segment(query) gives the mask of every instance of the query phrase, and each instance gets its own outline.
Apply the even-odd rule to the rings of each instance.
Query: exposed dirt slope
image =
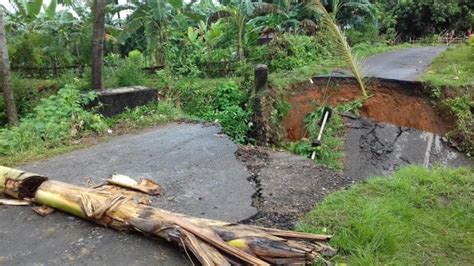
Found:
[[[453,122],[448,119],[445,114],[438,112],[432,105],[427,97],[424,93],[421,85],[412,84],[412,85],[387,82],[376,82],[374,81],[369,83],[368,87],[370,98],[365,101],[360,111],[362,117],[369,118],[373,120],[435,133],[442,135],[448,132],[453,127]],[[334,107],[340,104],[348,103],[361,98],[361,94],[356,84],[350,79],[335,80],[315,80],[314,84],[307,82],[293,86],[287,98],[292,107],[288,116],[284,119],[283,123],[286,130],[286,139],[291,140],[298,140],[305,136],[304,119],[307,114],[315,111],[317,107],[326,104]]]

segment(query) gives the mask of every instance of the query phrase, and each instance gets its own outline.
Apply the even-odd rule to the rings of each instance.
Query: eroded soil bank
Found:
[[[362,117],[377,121],[439,134],[443,135],[453,128],[454,124],[447,115],[438,111],[430,102],[429,97],[420,83],[412,82],[403,82],[379,79],[372,79],[367,83],[368,91],[370,96],[359,110]],[[346,104],[361,99],[361,93],[355,81],[351,78],[314,78],[313,83],[309,81],[293,85],[290,89],[287,98],[291,106],[289,114],[283,121],[286,139],[291,141],[298,140],[306,136],[306,132],[304,120],[307,114],[315,111],[320,105],[329,105],[334,107],[341,104]]]

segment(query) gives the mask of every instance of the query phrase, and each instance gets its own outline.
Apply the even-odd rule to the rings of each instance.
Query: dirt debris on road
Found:
[[[353,183],[352,179],[345,177],[340,173],[325,166],[316,165],[312,160],[286,152],[276,151],[267,148],[252,146],[241,146],[236,153],[237,158],[246,166],[251,174],[248,178],[255,188],[255,192],[252,198],[252,205],[257,208],[259,213],[241,222],[263,226],[270,226],[285,229],[293,228],[299,219],[306,213],[313,209],[314,205],[322,200],[330,193],[347,187]]]

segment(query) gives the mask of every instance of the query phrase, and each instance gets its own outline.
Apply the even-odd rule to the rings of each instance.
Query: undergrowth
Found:
[[[105,118],[91,111],[84,110],[83,106],[96,97],[94,93],[83,94],[72,85],[67,85],[54,95],[42,100],[32,113],[22,119],[17,127],[4,128],[0,130],[0,164],[10,166],[63,153],[92,144],[87,138],[91,136],[95,139],[125,133],[135,129],[152,126],[167,122],[185,119],[190,120],[195,118],[185,114],[170,101],[155,102],[126,111],[112,118]]]
[[[357,100],[355,101],[340,105],[333,109],[332,115],[323,132],[320,146],[316,147],[312,147],[312,141],[316,139],[319,133],[320,127],[319,122],[322,118],[325,106],[317,107],[315,112],[309,113],[305,119],[305,123],[308,137],[296,142],[291,142],[286,144],[287,149],[292,152],[309,158],[313,152],[316,152],[315,160],[318,164],[322,164],[332,168],[341,170],[343,168],[344,146],[344,142],[345,126],[344,121],[340,113],[347,113],[358,114],[358,110],[363,104],[362,100]]]
[[[4,128],[0,130],[0,154],[3,156],[8,156],[25,153],[41,153],[53,148],[65,146],[73,139],[81,137],[86,132],[92,132],[99,133],[104,131],[107,127],[107,125],[101,116],[84,110],[82,106],[95,98],[94,94],[90,93],[84,96],[73,86],[67,85],[56,94],[42,100],[40,104],[34,108],[33,112],[21,119],[18,127]]]
[[[303,232],[332,234],[334,237],[329,244],[338,249],[338,255],[333,259],[336,263],[355,265],[472,265],[474,261],[474,226],[474,206],[472,202],[474,175],[470,169],[459,169],[439,168],[427,169],[420,167],[412,166],[398,170],[392,177],[376,178],[354,185],[350,189],[337,192],[330,195],[302,220],[296,229]]]
[[[150,103],[146,105],[137,107],[132,109],[127,109],[123,112],[113,117],[106,119],[108,125],[112,128],[117,130],[126,131],[133,129],[136,129],[153,126],[159,124],[173,121],[186,120],[195,120],[196,118],[185,114],[179,109],[169,100],[165,100]]]

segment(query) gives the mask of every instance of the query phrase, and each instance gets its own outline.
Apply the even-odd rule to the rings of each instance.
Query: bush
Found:
[[[108,119],[109,123],[112,125],[120,124],[120,128],[140,128],[157,124],[171,121],[175,121],[181,119],[190,118],[184,114],[180,109],[176,108],[175,104],[170,101],[164,100],[166,101],[158,101],[150,103],[146,105],[136,107],[132,109],[128,109],[122,113]]]
[[[72,73],[67,72],[55,79],[44,79],[26,78],[18,74],[14,73],[12,77],[12,87],[16,106],[20,117],[32,112],[35,106],[36,106],[40,103],[41,99],[57,93],[58,89],[68,83],[74,83],[84,87],[84,84],[79,84],[80,82],[76,81]],[[3,99],[0,95],[0,125],[4,125],[7,123],[4,113]]]
[[[379,36],[377,28],[366,26],[368,27],[364,27],[361,29],[357,29],[353,28],[346,31],[345,32],[346,37],[348,42],[351,46],[361,43],[375,43],[380,41],[381,40]]]
[[[143,69],[145,66],[145,59],[143,55],[140,51],[134,50],[128,53],[128,57],[123,60],[122,61],[118,60],[118,66],[113,75],[115,79],[117,86],[125,86],[142,85],[145,80],[145,74]]]
[[[54,95],[42,100],[40,104],[34,108],[33,112],[21,120],[19,126],[0,130],[0,154],[7,155],[17,154],[34,150],[42,150],[62,146],[66,144],[72,139],[80,137],[84,132],[99,132],[105,130],[107,126],[101,116],[84,110],[82,106],[89,101],[94,99],[94,94],[90,93],[85,97],[81,95],[80,91],[72,86],[68,85],[58,91],[58,95]]]
[[[474,49],[474,35],[472,35],[468,38],[467,43],[468,45]]]
[[[472,130],[474,127],[474,117],[471,111],[474,106],[474,102],[469,95],[462,95],[457,97],[445,99],[440,103],[441,107],[448,110],[455,117],[456,121],[456,129],[450,132],[448,136],[459,142],[465,151],[469,155],[474,155],[474,131]]]
[[[209,107],[202,115],[203,118],[217,122],[219,122],[223,128],[224,132],[234,139],[237,143],[243,143],[247,141],[247,134],[250,128],[249,120],[250,118],[250,112],[246,110],[242,107],[247,100],[246,94],[239,87],[235,82],[228,82],[221,85],[213,96]]]
[[[321,56],[328,55],[331,53],[313,37],[297,35],[284,34],[273,39],[268,48],[267,61],[272,71],[283,70],[287,70],[306,65],[316,60],[319,60]]]

